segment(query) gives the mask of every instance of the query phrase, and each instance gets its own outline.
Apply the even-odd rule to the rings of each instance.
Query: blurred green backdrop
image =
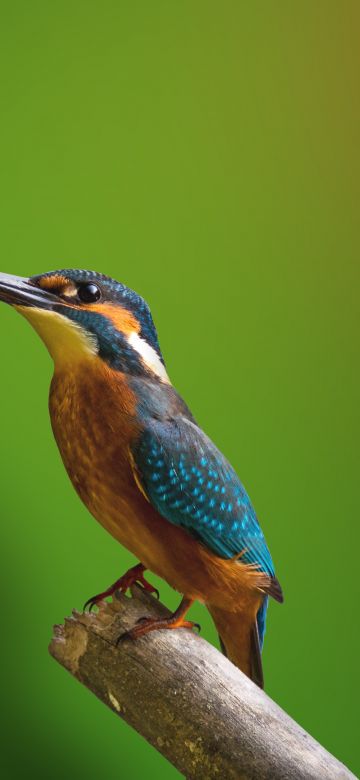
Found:
[[[14,1],[1,6],[1,150],[1,271],[28,275],[68,265],[93,268],[115,276],[144,295],[151,304],[170,374],[202,425],[234,464],[251,495],[271,548],[286,598],[284,606],[271,605],[264,655],[267,692],[355,773],[360,767],[358,751],[358,618],[359,483],[358,468],[359,416],[358,312],[359,308],[359,2],[326,0],[229,2],[131,2],[80,0],[59,3]],[[4,305],[0,310],[1,346],[1,671],[4,778],[84,777],[88,780],[180,776],[167,762],[67,674],[46,653],[52,625],[116,578],[134,560],[90,518],[69,483],[53,441],[46,407],[52,363],[37,336],[21,318]],[[216,639],[201,605],[192,611],[207,638]],[[174,607],[178,597],[160,583],[161,596]]]

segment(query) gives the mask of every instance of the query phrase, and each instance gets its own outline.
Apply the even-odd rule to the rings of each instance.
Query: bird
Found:
[[[170,381],[149,306],[141,296],[125,285],[101,273],[76,269],[61,269],[26,278],[0,273],[0,301],[9,304],[31,324],[45,344],[54,362],[54,371],[50,387],[49,406],[53,433],[66,470],[77,493],[95,519],[139,561],[110,587],[88,600],[84,607],[91,609],[117,590],[124,592],[135,582],[150,592],[157,593],[144,574],[147,570],[159,576],[181,595],[180,605],[170,617],[156,619],[145,617],[119,639],[137,640],[155,630],[192,628],[196,625],[185,616],[194,601],[202,602],[210,612],[219,636],[222,652],[258,686],[263,687],[262,653],[269,596],[282,603],[283,594],[266,541],[248,494],[230,463],[197,423],[188,407]]]

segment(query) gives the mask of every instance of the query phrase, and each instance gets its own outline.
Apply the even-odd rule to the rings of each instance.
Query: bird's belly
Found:
[[[131,408],[131,399],[119,391],[112,393],[108,383],[96,371],[89,376],[66,375],[55,375],[51,387],[49,407],[53,431],[65,467],[76,491],[94,517],[129,550],[138,556],[138,548],[143,546],[143,538],[141,516],[149,509],[135,482],[129,455],[129,448],[138,431],[136,420]]]
[[[255,582],[252,568],[231,560],[225,560],[214,555],[184,530],[172,524],[158,513],[146,499],[135,482],[129,455],[129,448],[138,431],[135,417],[111,398],[107,388],[93,377],[87,382],[79,382],[78,377],[54,377],[50,397],[50,413],[54,433],[65,467],[77,492],[89,510],[102,526],[150,570],[165,580],[179,592],[206,602],[236,610],[241,609],[241,601],[246,605],[253,596]]]

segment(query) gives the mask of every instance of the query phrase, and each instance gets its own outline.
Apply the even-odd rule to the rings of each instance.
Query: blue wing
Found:
[[[241,560],[258,566],[260,570],[274,578],[274,566],[261,529],[247,493],[232,467],[212,442],[196,424],[184,416],[178,416],[168,421],[161,421],[154,419],[150,420],[133,450],[134,461],[144,489],[150,501],[160,514],[172,523],[186,529],[217,555],[224,558],[230,558],[242,552]]]

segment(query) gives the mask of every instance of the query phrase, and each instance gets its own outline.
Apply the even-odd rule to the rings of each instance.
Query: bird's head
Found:
[[[0,300],[10,304],[30,322],[45,343],[54,361],[56,369],[64,368],[77,361],[86,361],[97,357],[106,362],[112,369],[135,375],[148,374],[164,382],[169,382],[166,372],[150,310],[145,300],[121,283],[96,272],[70,269],[51,272],[28,278],[18,277],[0,273]]]

